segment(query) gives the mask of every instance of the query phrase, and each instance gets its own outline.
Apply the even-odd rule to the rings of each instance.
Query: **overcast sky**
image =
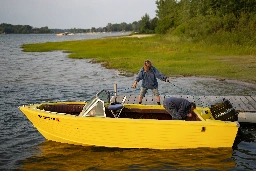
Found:
[[[38,27],[38,28],[47,26],[50,28],[59,28],[63,29],[76,28],[81,28],[85,29],[93,27],[105,27],[109,23],[115,24],[119,24],[123,22],[130,23],[141,20],[141,17],[147,13],[152,20],[156,15],[156,7],[155,0],[0,0],[0,23],[6,23],[14,25],[29,25],[33,27]]]

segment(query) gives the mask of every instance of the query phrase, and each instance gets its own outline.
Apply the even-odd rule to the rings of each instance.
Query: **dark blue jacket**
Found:
[[[135,80],[138,82],[141,80],[142,80],[142,86],[143,88],[154,89],[158,88],[158,85],[157,78],[163,81],[165,81],[167,77],[166,77],[154,67],[152,65],[151,68],[149,71],[145,72],[144,71],[144,67],[141,68]]]
[[[175,109],[176,113],[177,111],[179,115],[180,114],[183,119],[185,119],[191,108],[191,101],[190,103],[187,99],[181,98],[171,97],[167,97],[169,98],[165,98],[163,102],[164,106],[165,106],[170,109]]]

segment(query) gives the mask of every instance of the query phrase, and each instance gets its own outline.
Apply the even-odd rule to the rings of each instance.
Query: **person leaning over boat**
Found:
[[[160,106],[160,98],[158,90],[158,83],[157,78],[163,81],[168,82],[169,82],[168,78],[165,76],[155,68],[152,64],[150,60],[145,60],[144,63],[144,65],[140,70],[132,86],[132,88],[136,88],[137,83],[141,80],[142,80],[142,84],[139,97],[139,104],[141,104],[143,98],[147,92],[148,89],[151,89],[156,99],[158,105],[159,104]]]
[[[171,115],[173,120],[187,120],[185,119],[190,118],[194,115],[192,115],[193,111],[196,107],[196,104],[192,102],[190,102],[186,99],[182,98],[170,97],[166,98],[165,98],[163,102],[163,105],[167,112]]]

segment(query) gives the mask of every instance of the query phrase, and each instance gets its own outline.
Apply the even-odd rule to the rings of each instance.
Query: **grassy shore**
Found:
[[[97,62],[101,62],[106,68],[112,68],[131,73],[137,73],[142,66],[145,59],[149,59],[158,70],[168,76],[186,76],[215,77],[218,79],[233,79],[252,83],[256,83],[256,47],[246,47],[235,45],[211,45],[203,42],[195,43],[183,40],[177,37],[153,35],[154,36],[136,36],[113,37],[101,39],[87,40],[56,42],[51,42],[36,44],[26,44],[22,46],[24,52],[44,52],[60,50],[71,54],[67,55],[71,58],[84,59],[82,58],[92,59]]]

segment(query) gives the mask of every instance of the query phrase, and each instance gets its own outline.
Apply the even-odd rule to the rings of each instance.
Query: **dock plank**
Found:
[[[250,111],[256,111],[256,101],[254,101],[254,99],[250,96],[246,96],[244,97],[248,100],[247,103],[248,107],[252,110]]]
[[[246,105],[242,102],[243,98],[243,96],[226,96],[226,99],[228,99],[236,110],[241,111],[246,111],[248,110]]]

